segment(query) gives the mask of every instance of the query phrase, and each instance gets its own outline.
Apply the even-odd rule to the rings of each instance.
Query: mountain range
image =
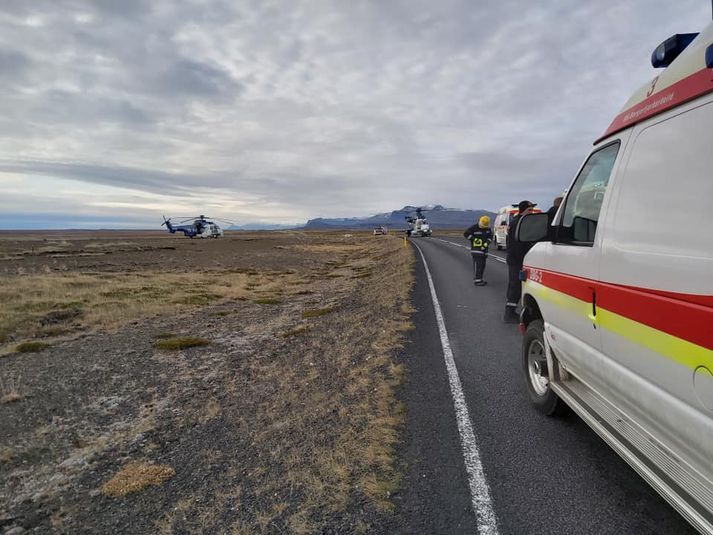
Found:
[[[360,218],[322,218],[310,219],[303,228],[309,230],[348,229],[368,229],[378,226],[384,226],[394,230],[407,228],[406,217],[415,215],[417,207],[407,205],[398,210]],[[460,228],[464,229],[473,224],[483,215],[489,215],[493,221],[496,214],[483,209],[468,210],[453,208],[447,208],[440,205],[430,205],[421,208],[424,216],[428,219],[434,229],[443,228]]]

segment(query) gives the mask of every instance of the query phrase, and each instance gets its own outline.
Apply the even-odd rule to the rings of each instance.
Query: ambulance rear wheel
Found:
[[[523,338],[523,367],[526,379],[528,392],[531,401],[538,411],[549,416],[566,414],[567,406],[552,390],[549,383],[544,340],[544,322],[538,319],[530,323]]]

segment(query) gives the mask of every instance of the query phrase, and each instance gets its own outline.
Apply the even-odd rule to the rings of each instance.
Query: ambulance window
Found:
[[[601,207],[609,180],[619,148],[620,143],[616,142],[605,147],[592,154],[583,167],[572,187],[567,199],[560,226],[557,235],[557,242],[573,243],[581,245],[591,245],[594,240]]]

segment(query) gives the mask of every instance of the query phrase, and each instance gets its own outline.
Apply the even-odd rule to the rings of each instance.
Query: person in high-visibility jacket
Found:
[[[483,279],[488,253],[488,247],[492,240],[493,236],[490,226],[490,220],[489,216],[483,215],[476,224],[468,228],[464,233],[464,237],[470,242],[471,254],[474,270],[474,285],[479,286],[483,286],[488,283]]]

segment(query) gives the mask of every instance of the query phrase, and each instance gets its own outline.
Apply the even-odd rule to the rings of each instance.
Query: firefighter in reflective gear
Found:
[[[483,286],[487,283],[483,279],[487,258],[489,245],[493,237],[490,227],[490,218],[484,215],[479,219],[478,223],[470,227],[464,232],[464,236],[470,243],[472,257],[474,270],[474,285],[479,286]]]

